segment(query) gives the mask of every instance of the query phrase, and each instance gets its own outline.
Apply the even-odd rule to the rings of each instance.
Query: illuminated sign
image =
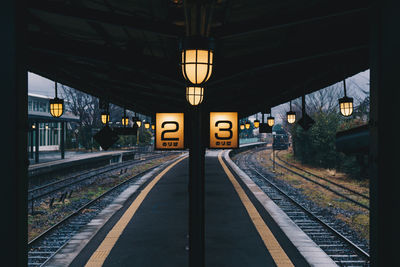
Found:
[[[184,113],[156,113],[155,141],[155,148],[161,150],[165,150],[184,149]]]
[[[238,139],[238,112],[210,112],[210,148],[238,148],[239,144]]]

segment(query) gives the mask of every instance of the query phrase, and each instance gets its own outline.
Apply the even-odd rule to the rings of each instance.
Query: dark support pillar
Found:
[[[27,174],[28,162],[27,139],[28,134],[27,123],[28,106],[27,95],[27,77],[25,45],[25,35],[27,28],[25,21],[27,16],[24,1],[5,0],[1,2],[0,15],[1,20],[0,31],[2,36],[0,44],[0,78],[2,102],[0,106],[2,117],[1,150],[2,157],[0,163],[2,182],[0,198],[2,217],[0,221],[0,235],[3,243],[0,252],[0,258],[6,261],[3,266],[27,267]]]
[[[30,158],[33,159],[34,157],[34,148],[33,150],[34,144],[34,130],[31,129],[30,134]],[[30,124],[29,127],[32,127]]]
[[[39,128],[39,124],[40,126],[39,122],[36,122],[35,125],[36,125],[35,128],[35,163],[39,163],[39,132],[40,134]]]
[[[65,122],[61,122],[61,128],[60,145],[61,155],[61,159],[64,159],[65,157]]]
[[[372,33],[371,37],[370,78],[371,92],[370,109],[370,153],[369,158],[370,174],[371,218],[370,222],[371,266],[398,266],[400,231],[398,219],[400,203],[399,192],[400,188],[399,169],[399,159],[400,144],[398,122],[393,116],[396,112],[400,99],[399,81],[400,47],[400,36],[398,32],[400,24],[400,2],[395,0],[387,1],[375,1],[371,9],[371,19]]]
[[[204,128],[202,114],[200,108],[196,107],[191,110],[190,126],[191,134],[190,133],[189,166],[189,267],[205,267],[205,245],[204,226],[205,222],[204,215],[204,193],[205,183],[204,175],[205,161],[205,150],[203,140],[203,134]]]

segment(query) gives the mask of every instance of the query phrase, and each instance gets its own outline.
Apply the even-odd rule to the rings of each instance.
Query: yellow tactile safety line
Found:
[[[88,261],[85,266],[89,267],[102,266],[104,262],[125,228],[134,215],[137,210],[147,195],[158,181],[173,167],[188,156],[185,156],[170,165],[159,174],[146,186],[132,203],[119,220],[110,231],[97,249],[92,255]]]
[[[270,229],[269,229],[255,207],[246,194],[244,190],[225,164],[221,156],[223,152],[220,152],[218,156],[219,161],[228,177],[231,182],[245,207],[252,221],[264,243],[274,261],[278,267],[283,266],[294,266],[293,264],[274,236]]]

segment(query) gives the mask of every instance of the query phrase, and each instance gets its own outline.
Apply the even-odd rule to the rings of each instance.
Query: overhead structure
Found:
[[[301,2],[292,0],[276,2],[252,0],[239,2],[226,0],[210,1],[160,1],[132,1],[127,4],[123,1],[84,1],[81,6],[72,1],[28,0],[27,64],[30,71],[98,97],[105,97],[112,103],[148,115],[157,111],[182,112],[188,104],[182,90],[189,84],[182,76],[195,83],[207,81],[206,96],[201,104],[205,110],[238,111],[241,119],[258,112],[260,106],[276,106],[303,95],[303,84],[308,83],[306,94],[343,80],[343,67],[346,66],[345,78],[368,69],[369,61],[369,1],[314,1],[308,0]],[[180,40],[193,36],[202,36],[209,40],[214,39],[214,47],[201,47],[183,52],[176,47]],[[203,3],[204,16],[191,7],[197,3]],[[267,82],[272,91],[259,87]],[[193,77],[197,66],[198,74]]]

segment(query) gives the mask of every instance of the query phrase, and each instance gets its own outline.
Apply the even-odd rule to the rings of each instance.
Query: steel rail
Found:
[[[283,168],[292,173],[301,177],[306,180],[316,184],[329,191],[361,207],[365,209],[369,210],[369,207],[353,199],[348,197],[341,193],[340,193],[333,189],[328,186],[322,184],[299,173],[292,170],[275,161],[275,164],[282,168]],[[274,162],[271,158],[270,160]]]
[[[95,202],[107,195],[116,189],[138,177],[143,175],[158,167],[164,163],[160,163],[162,164],[157,165],[139,173],[128,179],[111,188],[96,198],[83,205],[74,211],[69,215],[65,217],[57,223],[49,228],[33,239],[29,242],[28,243],[28,250],[32,248],[33,244],[34,245],[45,237],[52,232],[57,228],[67,222],[68,220],[77,215],[83,210],[90,206],[91,205]]]
[[[95,176],[99,175],[121,168],[132,165],[134,165],[166,156],[164,155],[161,156],[156,156],[146,159],[142,161],[137,161],[133,160],[113,166],[108,165],[108,166],[78,174],[64,179],[47,184],[40,187],[29,190],[28,193],[30,196],[27,201],[34,201],[41,198],[54,193],[63,189],[71,186],[94,177]],[[78,178],[79,176],[83,176],[88,174],[89,176],[82,178],[64,185],[58,187],[54,189],[50,190],[38,195],[34,195],[33,191],[34,192],[45,189],[51,186],[64,182]]]
[[[273,187],[286,197],[297,206],[310,216],[317,221],[336,236],[349,245],[357,252],[357,254],[361,256],[369,261],[371,259],[370,258],[369,254],[355,244],[336,230],[320,219],[310,211],[288,195],[273,183],[270,181],[263,175],[254,168],[251,168],[260,176]]]
[[[365,195],[351,189],[339,184],[329,180],[329,179],[319,176],[306,170],[300,168],[290,163],[283,160],[279,157],[279,153],[278,151],[276,155],[278,159],[291,167],[293,167],[299,170],[315,177],[321,179],[325,181],[341,188],[349,191],[359,196],[369,200],[369,197]]]

